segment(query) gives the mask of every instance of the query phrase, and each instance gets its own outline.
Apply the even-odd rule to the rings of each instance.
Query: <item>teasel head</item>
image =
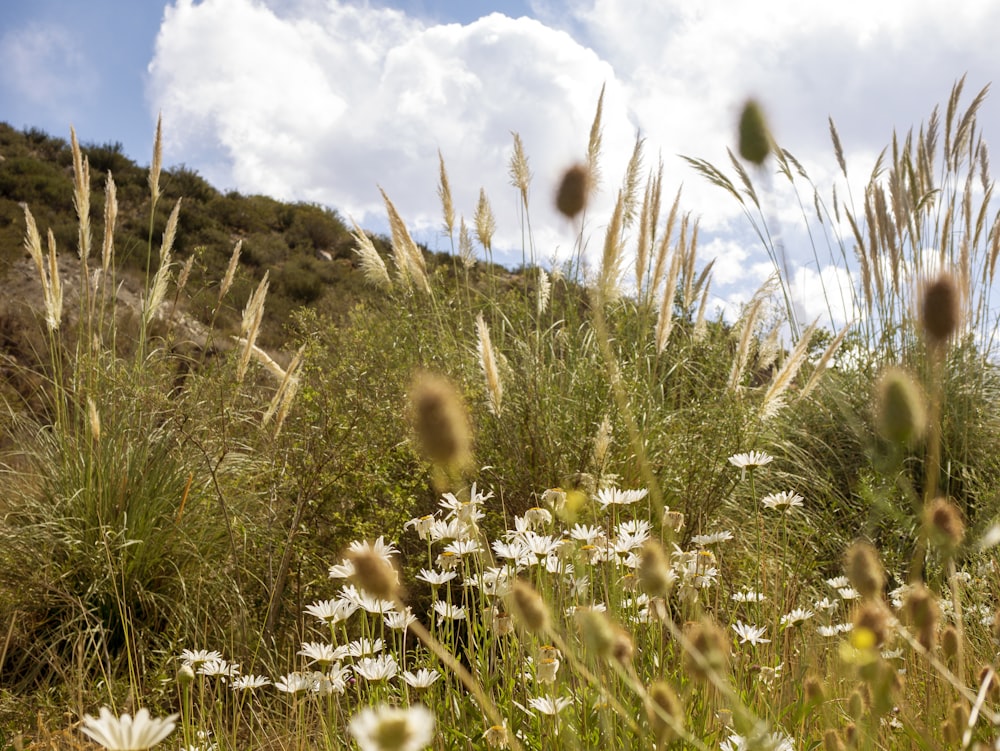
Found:
[[[583,211],[586,207],[589,195],[591,181],[590,172],[585,164],[576,164],[567,169],[563,176],[556,194],[555,204],[558,211],[568,218],[573,219]]]
[[[921,302],[920,318],[923,329],[929,343],[933,345],[943,345],[952,337],[958,328],[960,316],[960,296],[956,280],[950,273],[944,272],[934,280],[928,283],[924,290]]]

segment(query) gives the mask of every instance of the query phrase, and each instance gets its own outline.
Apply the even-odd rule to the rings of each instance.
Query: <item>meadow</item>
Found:
[[[963,81],[916,132],[894,134],[859,195],[822,195],[798,160],[774,142],[759,106],[747,103],[725,167],[691,158],[691,167],[739,205],[771,257],[775,272],[731,322],[709,308],[713,261],[699,257],[697,220],[677,197],[662,196],[662,168],[648,167],[639,140],[629,165],[602,164],[599,101],[586,155],[556,186],[533,186],[528,154],[516,134],[508,172],[522,207],[523,266],[511,272],[491,264],[496,221],[485,193],[469,220],[456,214],[443,157],[438,188],[451,255],[430,265],[386,194],[391,250],[355,225],[356,264],[374,291],[336,320],[304,308],[292,317],[286,348],[262,347],[270,276],[248,289],[238,237],[220,280],[191,276],[197,258],[174,253],[183,200],[171,206],[162,234],[153,230],[162,197],[159,129],[149,176],[149,228],[139,295],[127,305],[116,255],[117,196],[113,177],[92,189],[89,163],[73,134],[73,198],[78,228],[75,248],[60,248],[24,205],[25,250],[40,285],[38,364],[7,363],[30,392],[5,396],[0,604],[6,626],[0,653],[0,729],[9,748],[358,749],[868,749],[1000,748],[1000,569],[1000,394],[993,285],[1000,239],[988,154],[975,123],[985,89],[964,103]],[[831,310],[849,310],[852,320],[834,332],[797,318],[783,251],[771,230],[763,182],[781,182],[799,205],[817,263],[837,263],[853,280],[851,291],[829,290]],[[572,259],[543,266],[531,235],[531,203],[551,199],[579,233]],[[591,237],[587,203],[598,187],[618,197],[601,236]],[[831,121],[831,158],[849,178],[837,130]],[[195,297],[210,314],[197,326],[186,313]],[[587,247],[601,248],[600,264],[587,264]]]

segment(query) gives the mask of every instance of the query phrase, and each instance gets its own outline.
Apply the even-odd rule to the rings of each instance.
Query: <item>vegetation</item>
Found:
[[[112,146],[94,148],[1,129],[0,197],[27,201],[28,209],[4,203],[37,282],[32,357],[11,356],[3,430],[5,493],[0,538],[0,610],[4,616],[0,725],[11,745],[212,748],[720,748],[724,749],[993,747],[1000,722],[998,571],[991,551],[1000,540],[1000,438],[992,286],[1000,239],[985,149],[974,137],[979,94],[963,113],[959,82],[942,117],[894,142],[867,184],[862,205],[820,195],[794,157],[775,144],[760,108],[751,102],[740,123],[733,175],[698,159],[692,166],[742,203],[765,244],[771,236],[755,176],[773,165],[799,193],[811,234],[855,280],[848,306],[857,319],[837,332],[796,320],[779,247],[768,245],[776,271],[732,324],[708,315],[711,264],[699,260],[697,221],[662,199],[660,173],[644,174],[640,142],[627,169],[594,275],[581,275],[584,219],[600,161],[600,104],[586,162],[568,169],[557,206],[581,228],[577,254],[564,268],[503,270],[476,260],[475,246],[489,256],[494,228],[486,195],[469,225],[454,216],[444,162],[438,190],[456,254],[434,258],[416,245],[386,195],[392,239],[373,238],[322,209],[217,193],[187,169],[140,172]],[[529,217],[530,169],[517,136],[509,171]],[[633,293],[621,291],[625,258],[635,259]],[[2,237],[6,263],[17,269],[13,240]],[[848,172],[834,127],[834,158]]]

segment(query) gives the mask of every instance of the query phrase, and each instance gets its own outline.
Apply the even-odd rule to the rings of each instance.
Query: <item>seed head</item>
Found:
[[[643,547],[641,552],[638,570],[638,575],[641,588],[650,596],[666,597],[670,593],[676,576],[671,569],[665,552],[660,544],[653,540],[649,540]]]
[[[544,601],[537,591],[528,583],[520,579],[514,582],[511,592],[512,609],[519,622],[530,632],[540,634],[547,629],[549,622],[549,611]]]
[[[659,747],[666,746],[679,736],[675,728],[682,727],[685,715],[683,705],[677,694],[671,686],[664,681],[658,681],[651,685],[648,691],[647,714]]]
[[[591,179],[588,167],[583,164],[576,164],[567,169],[564,174],[556,195],[555,203],[558,211],[568,218],[573,219],[585,209],[589,195]]]
[[[943,549],[945,553],[952,554],[963,543],[965,532],[965,527],[960,511],[954,503],[947,498],[939,497],[930,502],[924,509],[924,525],[925,533],[930,541]]]
[[[864,541],[857,541],[848,548],[846,555],[846,570],[848,578],[855,589],[866,599],[872,599],[880,596],[885,582],[885,575],[876,550],[872,545]]]
[[[421,448],[426,457],[439,468],[449,472],[463,469],[471,459],[471,441],[468,417],[464,406],[454,385],[444,377],[428,373],[417,377],[411,390],[410,401],[413,424]]]
[[[398,573],[386,558],[370,550],[366,550],[352,551],[347,554],[354,567],[354,578],[360,587],[373,596],[381,599],[392,600],[399,594],[399,580]]]
[[[822,681],[820,677],[814,674],[806,675],[803,685],[804,695],[808,704],[813,705],[821,703],[825,697],[825,689]]]
[[[927,420],[925,401],[919,388],[910,375],[901,369],[889,368],[880,378],[877,391],[877,423],[879,431],[883,438],[902,446],[911,446],[920,440],[926,428]]]
[[[959,319],[959,296],[957,284],[953,276],[946,272],[928,284],[924,291],[921,312],[921,322],[928,341],[933,344],[944,344],[957,330]]]
[[[940,615],[940,610],[931,592],[923,584],[916,584],[910,592],[905,602],[905,612],[909,621],[916,629],[918,642],[928,651],[932,650],[936,641],[936,630]]]
[[[839,733],[833,729],[829,729],[825,731],[823,738],[823,745],[824,751],[844,751],[845,747],[844,743]]]
[[[707,680],[711,673],[725,673],[728,669],[730,646],[728,636],[714,621],[706,618],[701,621],[688,623],[686,627],[687,637],[691,644],[692,649],[684,652],[684,666],[688,673],[701,680]]]
[[[583,641],[595,654],[603,658],[608,656],[613,649],[616,635],[614,626],[610,619],[604,612],[590,608],[580,608],[575,611],[574,616],[580,628]]]
[[[773,139],[762,109],[756,100],[751,99],[746,102],[742,111],[739,122],[739,154],[746,160],[758,166],[762,164],[773,149]]]
[[[853,618],[854,630],[859,632],[864,628],[874,636],[875,647],[880,647],[885,643],[889,630],[889,625],[884,608],[874,603],[866,603],[857,610]]]
[[[950,666],[954,665],[956,657],[959,655],[961,647],[958,630],[950,624],[941,631],[941,645],[942,653]]]

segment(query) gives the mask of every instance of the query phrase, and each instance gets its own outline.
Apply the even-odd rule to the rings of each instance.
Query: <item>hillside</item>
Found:
[[[196,256],[188,289],[191,294],[190,313],[206,323],[217,298],[212,290],[224,274],[235,243],[244,241],[231,299],[245,302],[266,271],[270,271],[271,284],[261,342],[266,347],[280,347],[286,339],[290,313],[303,305],[337,318],[372,291],[365,286],[354,254],[351,233],[336,211],[314,204],[281,202],[265,196],[219,191],[192,170],[182,165],[163,170],[161,181],[163,196],[157,206],[152,247],[156,250],[169,214],[179,197],[183,199],[175,248],[176,258],[182,265],[192,253]],[[23,246],[25,226],[22,204],[28,204],[42,233],[52,229],[60,255],[76,254],[78,243],[73,198],[72,157],[69,142],[35,129],[20,131],[0,121],[0,274],[5,276],[15,262],[26,255]],[[117,187],[119,214],[115,249],[120,274],[138,281],[146,272],[146,253],[150,245],[150,200],[147,171],[123,153],[120,143],[80,145],[91,167],[91,218],[95,239],[102,232],[106,175],[111,172]],[[230,307],[215,323],[225,329],[238,325],[240,311]],[[380,253],[388,253],[388,239],[372,237]]]

